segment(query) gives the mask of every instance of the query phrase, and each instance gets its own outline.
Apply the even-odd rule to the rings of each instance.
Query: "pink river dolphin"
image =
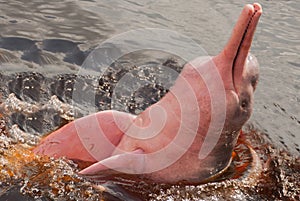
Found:
[[[90,175],[99,174],[106,169],[129,174],[140,174],[154,181],[172,183],[181,181],[200,182],[209,180],[223,173],[231,163],[232,153],[242,127],[251,115],[253,106],[253,94],[257,85],[259,72],[257,60],[249,51],[257,24],[262,13],[262,7],[257,3],[245,6],[240,15],[229,40],[224,49],[217,56],[202,58],[197,58],[187,63],[168,93],[159,101],[146,109],[137,116],[127,113],[111,110],[98,112],[73,121],[45,137],[34,150],[36,154],[54,157],[65,157],[76,160],[86,161],[92,164],[78,173],[84,175]]]

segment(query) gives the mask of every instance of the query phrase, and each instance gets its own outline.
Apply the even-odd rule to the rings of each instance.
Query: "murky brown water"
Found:
[[[75,103],[75,109],[69,104],[72,98],[72,83],[79,67],[91,50],[105,40],[121,33],[139,28],[162,28],[172,30],[192,38],[198,43],[211,55],[217,54],[224,45],[243,6],[247,2],[232,0],[225,2],[216,0],[212,1],[164,1],[146,1],[142,3],[130,1],[56,1],[48,2],[38,1],[24,2],[20,1],[0,2],[0,71],[2,100],[8,107],[3,110],[5,119],[0,140],[1,153],[0,162],[1,171],[0,178],[0,200],[31,200],[39,197],[43,200],[53,199],[62,200],[96,200],[105,197],[110,200],[229,200],[299,200],[300,185],[297,179],[300,175],[299,154],[300,134],[300,62],[299,58],[300,46],[300,16],[298,12],[300,4],[295,1],[261,1],[264,11],[251,50],[257,57],[261,66],[260,82],[255,95],[255,105],[253,114],[242,139],[251,145],[261,159],[264,168],[260,174],[253,175],[246,171],[251,170],[249,155],[238,147],[236,152],[240,155],[233,165],[233,172],[242,174],[238,175],[229,174],[224,181],[198,185],[173,185],[153,184],[131,178],[115,177],[105,183],[106,191],[88,178],[81,178],[76,175],[78,167],[69,160],[52,160],[32,155],[28,147],[39,140],[34,136],[47,133],[72,119],[92,111],[89,107],[88,100]],[[132,68],[132,63],[161,64],[168,56],[159,54],[159,59],[152,61],[144,54],[124,59],[101,81],[113,83],[117,78],[112,75],[120,75],[127,73],[121,69]],[[144,98],[131,102],[125,99],[120,99],[120,105],[126,106],[124,110],[137,112],[161,97],[166,90],[156,87],[161,93],[152,92],[149,87],[136,95]],[[109,95],[114,86],[102,85],[96,94],[96,110],[111,108]],[[93,77],[83,76],[78,82],[85,86],[93,86]],[[180,65],[174,64],[173,69],[180,70]],[[86,87],[86,93],[91,93],[92,88]],[[150,54],[153,59],[155,54]]]

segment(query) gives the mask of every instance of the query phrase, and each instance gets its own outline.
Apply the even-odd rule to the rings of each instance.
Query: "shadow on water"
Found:
[[[32,62],[40,66],[50,64],[55,64],[60,60],[57,58],[52,54],[58,53],[62,53],[64,55],[63,60],[64,61],[72,64],[81,65],[86,57],[87,53],[81,51],[78,47],[78,43],[71,41],[60,39],[48,39],[41,41],[36,41],[29,39],[25,38],[13,37],[4,37],[0,39],[0,48],[7,50],[14,51],[19,51],[23,52],[20,59],[25,61]],[[2,56],[0,61],[2,62],[6,61],[5,58],[9,57],[3,52]],[[38,49],[38,43],[42,47]],[[10,53],[5,53],[8,54]]]
[[[183,1],[179,1],[172,4],[163,1],[155,4],[151,1],[141,4],[125,1],[118,3],[112,1],[101,3],[90,1],[83,1],[76,3],[68,1],[47,3],[35,2],[26,3],[18,2],[5,3],[0,0],[0,82],[1,104],[0,145],[0,200],[130,200],[300,200],[300,187],[298,179],[300,177],[299,140],[300,111],[299,104],[299,62],[297,58],[299,46],[292,44],[299,44],[299,30],[296,25],[300,18],[296,11],[298,7],[291,2],[279,3],[262,1],[267,17],[262,18],[262,29],[257,30],[257,37],[253,44],[254,54],[257,53],[261,66],[261,78],[257,93],[254,113],[250,123],[246,125],[233,154],[234,160],[228,171],[215,181],[203,184],[193,184],[179,183],[175,185],[159,184],[146,180],[142,177],[131,177],[127,175],[111,175],[106,178],[84,178],[76,174],[85,164],[62,159],[35,156],[30,149],[39,141],[40,137],[69,122],[76,118],[96,110],[116,109],[134,113],[138,113],[161,98],[168,90],[159,85],[149,85],[133,93],[124,90],[115,103],[111,105],[111,95],[118,80],[124,75],[129,72],[153,83],[153,74],[158,74],[152,67],[159,71],[163,65],[180,72],[183,61],[175,59],[166,60],[170,55],[161,54],[153,63],[149,59],[149,52],[142,52],[122,58],[119,62],[115,62],[102,78],[96,78],[90,75],[80,76],[76,74],[79,67],[96,44],[115,34],[139,27],[165,27],[185,33],[199,41],[199,34],[207,39],[202,43],[208,51],[215,54],[231,26],[235,20],[229,22],[223,19],[225,15],[230,17],[240,12],[242,2],[232,0],[227,3],[216,0],[204,2],[200,10],[198,2],[192,1],[188,4]],[[78,102],[72,102],[73,90],[82,90],[84,95]],[[248,145],[255,151],[262,166],[255,166],[253,157],[249,151]],[[140,63],[147,64],[142,75],[138,75],[136,66],[140,58]],[[91,95],[96,97],[94,101],[88,100]],[[188,14],[176,16],[174,12]],[[170,84],[176,78],[170,76]],[[208,17],[213,18],[213,22],[209,22]],[[225,25],[220,28],[219,21]],[[75,81],[78,88],[74,89]],[[289,15],[285,10],[291,10]]]

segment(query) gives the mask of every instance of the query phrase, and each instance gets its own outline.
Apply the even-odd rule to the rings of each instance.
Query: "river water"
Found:
[[[79,67],[90,52],[97,46],[104,41],[133,30],[145,28],[154,28],[167,30],[184,35],[194,40],[205,50],[201,54],[215,55],[222,49],[230,35],[236,20],[243,6],[249,2],[236,0],[223,1],[215,0],[211,1],[181,0],[172,1],[168,0],[156,1],[149,0],[140,2],[136,1],[74,1],[64,0],[47,2],[43,1],[0,1],[0,61],[16,61],[17,65],[1,65],[1,73],[8,77],[17,72],[36,71],[46,77],[50,74],[76,73]],[[255,96],[255,104],[252,116],[248,123],[258,133],[263,133],[275,149],[289,153],[293,160],[300,156],[300,53],[300,16],[299,12],[300,4],[295,1],[263,1],[259,2],[263,8],[263,14],[259,23],[252,46],[252,52],[257,58],[260,64],[260,80]],[[37,134],[44,134],[59,125],[59,123],[49,123],[46,128],[31,129],[23,130]],[[4,77],[1,84],[1,91],[5,101],[12,90],[4,83],[11,78]],[[167,191],[160,191],[161,200],[172,197],[172,192],[176,192],[176,188],[172,187]],[[12,117],[15,123],[19,122],[21,127],[23,126],[20,115]],[[115,192],[124,192],[115,186]],[[12,190],[13,194],[17,197],[17,190]],[[251,194],[247,199],[256,199]],[[294,166],[299,167],[297,159]],[[290,195],[290,200],[297,199]],[[162,46],[168,44],[167,40]],[[14,123],[10,122],[8,128]],[[124,193],[125,197],[131,195]],[[295,188],[300,188],[298,183]],[[141,59],[145,62],[145,56]],[[236,195],[244,195],[237,192]],[[192,200],[192,196],[186,196]],[[195,201],[198,196],[194,195]],[[297,168],[293,170],[299,172]],[[189,192],[196,191],[190,189]],[[246,197],[240,197],[241,200]]]

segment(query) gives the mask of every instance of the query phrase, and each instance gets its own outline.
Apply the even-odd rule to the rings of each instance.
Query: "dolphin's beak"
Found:
[[[258,23],[260,17],[262,13],[262,7],[257,2],[252,5],[248,4],[244,8],[234,28],[231,36],[227,44],[223,50],[222,55],[226,57],[226,60],[232,62],[232,81],[236,92],[238,92],[237,86],[241,85],[242,79],[242,74],[243,74],[246,61],[250,48],[256,27]]]

